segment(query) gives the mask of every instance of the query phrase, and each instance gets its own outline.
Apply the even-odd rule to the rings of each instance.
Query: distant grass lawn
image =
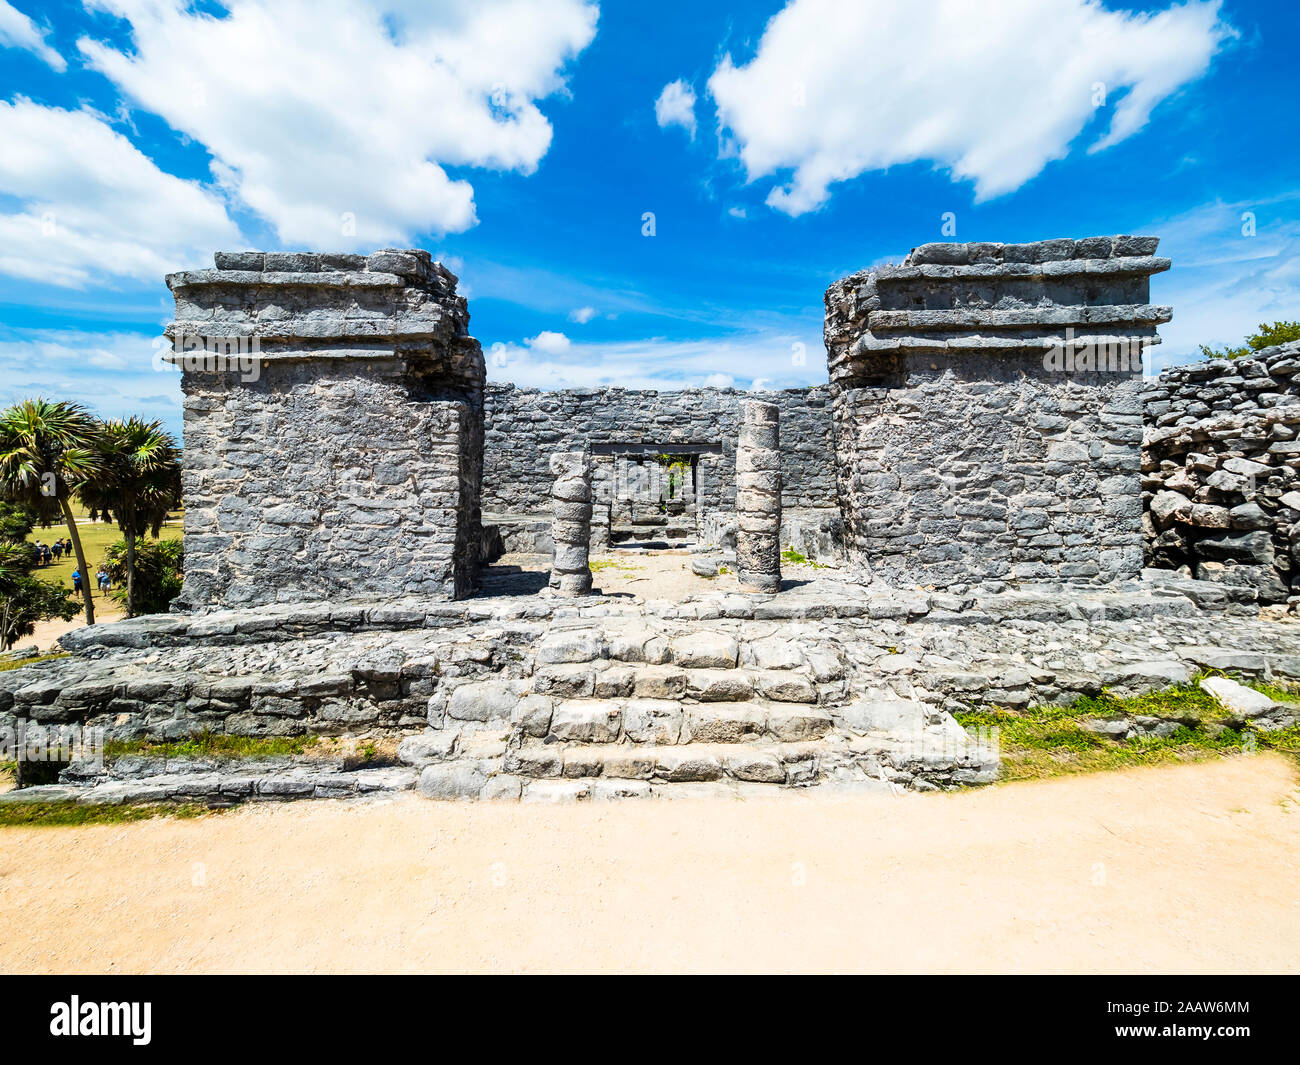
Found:
[[[111,544],[122,538],[116,525],[102,521],[91,522],[83,508],[73,507],[91,579],[91,587],[97,601],[101,599],[94,584],[93,577]],[[34,575],[46,579],[58,579],[68,587],[72,586],[71,576],[76,567],[76,553],[36,569]],[[67,528],[61,523],[43,528],[39,526],[33,530],[27,541],[50,544],[57,539],[67,539]],[[170,516],[158,539],[180,539],[182,527],[181,511],[177,511]]]

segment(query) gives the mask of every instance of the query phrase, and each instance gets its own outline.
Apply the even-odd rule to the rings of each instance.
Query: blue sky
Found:
[[[1153,279],[1153,301],[1174,306],[1160,360],[1186,361],[1201,343],[1237,342],[1260,321],[1300,316],[1300,176],[1295,5],[1279,0],[1133,4],[1068,1],[794,0],[721,6],[509,0],[446,3],[247,0],[189,5],[147,0],[42,3],[0,0],[0,404],[35,393],[80,399],[108,416],[140,412],[180,430],[177,375],[155,367],[155,341],[171,310],[163,272],[210,263],[214,249],[427,247],[459,274],[493,379],[549,388],[594,385],[780,387],[825,381],[821,296],[830,281],[956,229],[954,239],[1015,241],[1123,232],[1161,235],[1174,269]]]

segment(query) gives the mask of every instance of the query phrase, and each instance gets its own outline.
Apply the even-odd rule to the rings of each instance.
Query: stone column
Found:
[[[739,582],[743,591],[776,592],[780,590],[781,481],[779,435],[779,408],[774,404],[746,399],[742,404],[743,421],[738,440],[736,463],[738,529],[737,546],[737,563]]]
[[[553,506],[552,534],[554,549],[550,586],[561,596],[574,597],[589,594],[593,584],[588,562],[592,509],[591,462],[585,451],[558,452],[550,458],[550,469],[555,478],[552,488]]]

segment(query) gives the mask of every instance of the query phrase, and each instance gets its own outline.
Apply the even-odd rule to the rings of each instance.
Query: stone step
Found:
[[[554,698],[612,698],[691,699],[702,701],[744,701],[760,697],[779,702],[815,704],[819,701],[819,690],[806,673],[794,670],[753,670],[745,669],[685,668],[674,665],[631,665],[598,662],[539,666],[530,681],[533,693]]]
[[[816,784],[821,778],[821,760],[827,749],[815,743],[704,743],[687,745],[597,744],[558,744],[533,741],[507,750],[503,765],[506,773],[525,779],[592,779],[679,783],[730,780],[781,785]]]
[[[621,741],[665,745],[711,742],[746,742],[767,739],[789,742],[821,738],[833,728],[832,718],[825,709],[812,705],[776,703],[763,700],[688,702],[670,699],[576,699],[548,700],[544,697],[526,696],[518,702],[512,722],[518,735],[552,742],[613,744]]]

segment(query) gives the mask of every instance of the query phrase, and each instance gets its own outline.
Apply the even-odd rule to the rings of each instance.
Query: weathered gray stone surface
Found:
[[[687,389],[669,392],[598,388],[546,391],[489,383],[485,393],[485,449],[483,509],[516,514],[543,511],[548,505],[550,488],[549,453],[559,450],[626,445],[628,454],[656,454],[691,444],[704,450],[698,476],[707,509],[734,512],[735,488],[735,447],[741,424],[741,404],[754,394],[732,389]],[[762,398],[780,407],[783,432],[782,465],[783,503],[786,508],[835,508],[837,504],[828,390],[826,386],[763,393]]]
[[[387,597],[415,594],[449,598],[469,592],[480,547],[479,489],[481,484],[483,359],[478,343],[467,335],[468,313],[453,276],[423,251],[380,251],[368,257],[273,253],[218,253],[218,269],[168,275],[167,282],[175,297],[175,320],[166,328],[183,371],[186,582],[179,605],[190,608],[325,599],[341,593]],[[245,363],[228,361],[207,349],[230,341],[256,346]]]
[[[748,399],[742,406],[743,419],[738,441],[736,459],[737,557],[738,577],[742,590],[764,592],[779,592],[781,580],[781,473],[780,469],[781,433],[778,407],[774,404]]]
[[[990,579],[1107,583],[1135,576],[1142,564],[1141,505],[1139,491],[1141,343],[1157,343],[1156,326],[1170,317],[1169,308],[1148,305],[1149,274],[1167,269],[1170,261],[1153,257],[1156,238],[1107,237],[1020,244],[940,244],[917,247],[902,264],[862,271],[832,285],[826,295],[825,336],[831,380],[837,469],[847,544],[855,559],[889,582],[940,585]]]
[[[588,454],[582,450],[553,453],[550,460],[551,474],[553,559],[550,586],[558,595],[570,597],[590,594],[592,587],[592,577],[589,565],[592,508],[591,463]]]
[[[1166,369],[1143,393],[1147,423],[1143,455],[1144,525],[1147,565],[1172,569],[1229,587],[1261,603],[1283,603],[1300,588],[1300,408],[1300,342],[1292,342],[1234,360],[1214,360]]]
[[[415,787],[437,797],[576,798],[623,794],[616,781],[642,782],[628,793],[660,796],[688,784],[803,787],[810,785],[948,787],[992,780],[998,763],[985,738],[958,730],[950,714],[967,708],[1068,702],[1104,688],[1130,694],[1185,681],[1203,667],[1284,680],[1300,679],[1300,640],[1296,623],[1263,621],[1215,585],[1148,570],[1150,579],[1094,590],[1045,585],[1000,593],[901,593],[828,576],[776,596],[713,594],[678,603],[590,597],[570,601],[522,596],[425,604],[417,622],[402,604],[273,606],[189,617],[165,616],[78,630],[66,640],[79,654],[0,673],[0,730],[22,721],[57,729],[77,722],[105,728],[111,738],[178,738],[206,730],[252,735],[406,733],[383,788]],[[329,766],[185,767],[122,758],[104,774],[72,777],[83,790],[127,781],[126,802],[361,795],[363,779]],[[1115,737],[1158,734],[1169,722],[1128,718],[1113,727]],[[1254,727],[1281,727],[1295,720],[1296,706],[1279,704],[1251,721]],[[563,786],[529,792],[542,780]]]

